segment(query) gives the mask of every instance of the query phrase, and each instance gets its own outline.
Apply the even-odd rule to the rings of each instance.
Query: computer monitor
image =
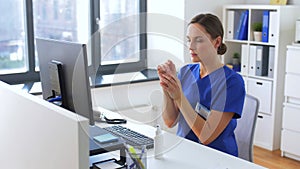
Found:
[[[41,81],[43,98],[48,99],[50,98],[55,99],[61,97],[62,101],[62,107],[74,112],[89,119],[90,125],[94,125],[94,119],[92,106],[90,86],[88,78],[87,67],[87,46],[83,44],[72,42],[52,40],[48,39],[36,38],[36,44],[39,62],[40,74]]]
[[[92,138],[102,135],[110,132],[95,125],[95,120],[100,120],[99,115],[100,112],[94,112],[92,108],[91,93],[88,73],[87,72],[87,46],[84,44],[46,39],[36,38],[36,43],[39,61],[40,73],[42,88],[43,98],[47,99],[53,95],[54,99],[61,96],[63,102],[61,106],[67,109],[89,119],[89,131],[84,132],[89,135],[89,154],[92,156],[111,151],[120,150],[120,162],[124,164],[125,160],[124,140],[119,139],[118,141],[108,144],[100,144]],[[64,102],[65,97],[66,101]]]

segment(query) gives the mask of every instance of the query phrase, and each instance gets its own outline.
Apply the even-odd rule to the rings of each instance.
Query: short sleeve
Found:
[[[223,112],[234,112],[235,114],[233,118],[240,118],[241,116],[242,111],[244,102],[245,95],[245,91],[244,82],[241,76],[238,74],[234,72],[226,72],[226,70],[225,69],[225,74],[221,72],[219,73],[213,77],[211,77],[212,82],[217,84],[212,84],[212,96],[211,109]],[[220,78],[223,76],[225,78]]]
[[[244,103],[245,95],[245,91],[244,82],[241,76],[237,74],[236,75],[229,79],[228,78],[227,85],[227,95],[226,104],[224,112],[233,112],[235,113],[234,118],[240,118],[242,113]]]
[[[184,80],[186,76],[190,76],[191,72],[193,74],[195,70],[199,69],[199,65],[195,64],[188,64],[184,66],[179,70],[179,71],[177,75],[178,79],[181,81],[183,81]],[[196,80],[196,77],[195,78]]]

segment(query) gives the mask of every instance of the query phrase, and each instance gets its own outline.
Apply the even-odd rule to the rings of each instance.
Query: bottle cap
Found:
[[[158,125],[157,123],[156,128],[156,135],[158,135],[162,133],[159,123]]]

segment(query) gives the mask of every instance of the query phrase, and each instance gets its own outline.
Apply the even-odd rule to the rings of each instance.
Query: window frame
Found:
[[[92,51],[92,66],[89,67],[89,72],[95,72],[102,75],[108,74],[128,72],[141,71],[147,68],[147,52],[146,54],[147,45],[146,24],[147,0],[139,0],[139,13],[143,13],[139,19],[140,21],[140,46],[139,50],[141,51],[140,56],[140,61],[133,63],[118,64],[106,65],[101,66],[101,57],[99,48],[100,44],[100,39],[92,39],[92,43],[91,47]],[[28,70],[25,72],[6,74],[0,75],[0,80],[10,84],[22,84],[30,82],[39,82],[40,78],[39,71],[34,70],[36,66],[35,59],[34,27],[33,6],[33,0],[25,0],[24,5],[25,11],[25,15],[24,19],[26,35],[25,42],[26,45],[27,65]],[[93,35],[98,30],[98,26],[96,18],[100,18],[100,0],[90,0],[90,35]]]

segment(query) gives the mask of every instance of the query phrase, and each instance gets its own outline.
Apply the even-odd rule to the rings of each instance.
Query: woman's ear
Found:
[[[222,40],[221,36],[218,36],[214,41],[214,46],[216,49],[220,47],[218,46],[221,46],[222,42]]]

